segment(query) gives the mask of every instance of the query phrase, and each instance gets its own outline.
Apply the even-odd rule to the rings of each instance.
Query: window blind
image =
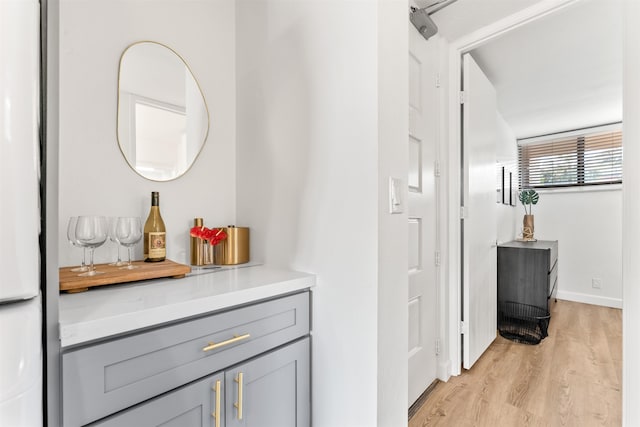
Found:
[[[536,188],[578,186],[622,183],[622,130],[613,130],[602,131],[592,130],[588,133],[566,136],[559,135],[546,138],[536,138],[535,142],[529,143],[518,141],[519,188]]]

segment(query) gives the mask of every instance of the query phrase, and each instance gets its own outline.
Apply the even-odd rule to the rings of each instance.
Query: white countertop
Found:
[[[201,314],[309,288],[315,285],[315,275],[259,265],[219,269],[190,275],[181,279],[163,279],[97,288],[81,293],[60,295],[59,306],[59,315],[61,347],[65,347]]]

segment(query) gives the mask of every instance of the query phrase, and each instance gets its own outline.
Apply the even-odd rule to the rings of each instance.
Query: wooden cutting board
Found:
[[[168,277],[175,278],[181,278],[191,271],[191,267],[187,265],[177,263],[167,259],[165,261],[159,262],[149,263],[142,261],[135,261],[131,263],[137,267],[131,270],[123,269],[117,266],[111,266],[107,264],[96,264],[94,269],[104,273],[91,276],[79,276],[80,272],[71,271],[75,267],[63,267],[59,269],[59,279],[60,291],[71,293],[87,291],[90,287],[132,282],[136,281]]]

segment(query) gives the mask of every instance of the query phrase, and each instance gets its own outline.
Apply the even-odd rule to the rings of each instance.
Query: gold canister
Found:
[[[221,265],[232,265],[241,264],[249,262],[250,252],[249,227],[238,227],[231,225],[227,227],[222,227],[228,236],[222,242],[215,246],[214,257],[214,264]]]

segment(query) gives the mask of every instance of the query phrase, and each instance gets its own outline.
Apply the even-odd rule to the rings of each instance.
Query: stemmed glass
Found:
[[[86,246],[80,242],[78,240],[76,236],[76,227],[78,219],[77,216],[73,216],[69,218],[67,230],[67,237],[69,241],[73,246],[77,247],[81,247],[83,250],[83,254],[81,266],[70,270],[74,272],[84,272],[89,270],[86,264]]]
[[[77,221],[76,230],[76,239],[90,249],[90,267],[88,271],[79,275],[82,276],[91,276],[103,273],[95,270],[94,263],[94,250],[106,242],[108,234],[108,225],[105,217],[99,216],[79,216]]]
[[[121,217],[117,219],[116,234],[118,240],[123,246],[127,247],[128,253],[128,263],[126,267],[121,267],[121,269],[133,269],[139,267],[132,265],[131,256],[131,248],[142,239],[142,229],[140,217]]]
[[[116,233],[116,229],[118,218],[116,217],[109,217],[109,239],[113,242],[117,244],[117,261],[107,265],[114,266],[121,266],[127,264],[122,261],[120,254],[120,246],[121,244],[118,239]]]

